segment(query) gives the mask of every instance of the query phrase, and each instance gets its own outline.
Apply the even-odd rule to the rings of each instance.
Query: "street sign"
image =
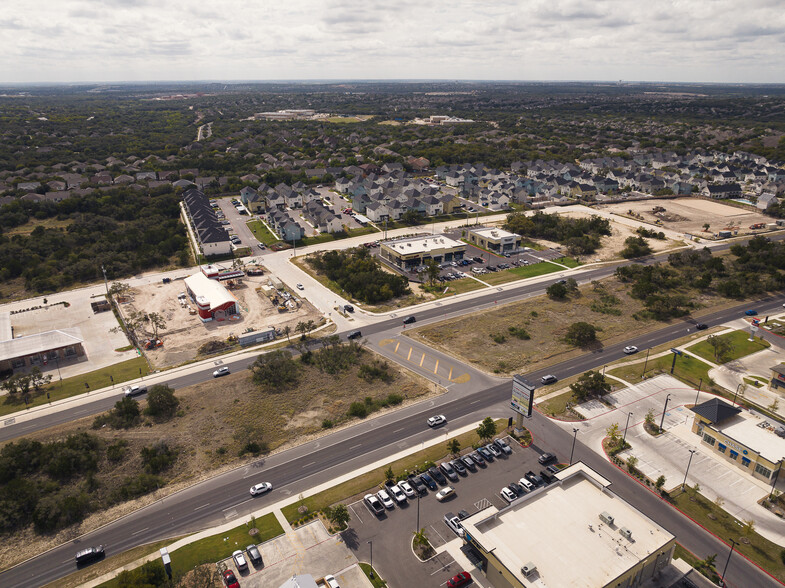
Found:
[[[681,355],[682,353],[682,351],[674,348],[671,348],[670,351],[675,354],[677,355]]]
[[[516,374],[513,378],[512,387],[511,407],[514,411],[527,418],[531,417],[533,406],[533,397],[536,386],[522,376]]]

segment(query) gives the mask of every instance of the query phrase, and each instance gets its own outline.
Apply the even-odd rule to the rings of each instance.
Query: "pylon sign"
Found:
[[[536,386],[522,376],[517,374],[513,376],[512,389],[511,408],[516,412],[528,418],[532,416],[534,391]]]

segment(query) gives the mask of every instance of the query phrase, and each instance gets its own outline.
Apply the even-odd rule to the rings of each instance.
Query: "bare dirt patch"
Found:
[[[664,228],[705,238],[709,238],[719,230],[734,230],[740,235],[759,233],[762,231],[749,229],[752,224],[772,222],[772,218],[745,208],[739,208],[718,202],[696,198],[680,198],[678,199],[649,200],[602,205],[598,208],[617,214],[629,216],[629,211],[633,212],[635,217],[649,223],[656,224],[659,220]],[[703,227],[706,222],[710,224],[709,232],[705,232]],[[665,210],[655,214],[654,208],[661,208]]]
[[[130,292],[133,301],[124,306],[123,313],[134,309],[148,313],[156,312],[163,316],[168,327],[158,334],[165,344],[161,347],[147,352],[150,362],[157,367],[176,365],[196,358],[199,346],[209,341],[225,341],[231,336],[240,336],[249,329],[260,330],[270,327],[281,329],[289,326],[293,333],[297,323],[310,320],[318,321],[322,316],[309,302],[294,295],[299,301],[299,306],[294,310],[280,312],[267,295],[269,275],[259,276],[247,276],[229,291],[236,297],[240,311],[240,319],[235,321],[213,321],[203,324],[196,314],[190,314],[196,306],[189,300],[185,306],[178,302],[178,294],[185,292],[185,284],[179,279],[167,284],[159,283],[133,288]],[[153,336],[148,328],[147,336]]]
[[[378,381],[371,383],[358,377],[359,364],[335,376],[323,373],[313,366],[303,366],[299,383],[291,389],[276,393],[263,391],[251,381],[250,372],[237,373],[216,380],[176,390],[183,414],[166,423],[149,422],[128,430],[92,429],[94,416],[32,434],[28,438],[43,441],[57,440],[82,431],[98,436],[108,445],[124,439],[127,443],[126,457],[115,465],[109,463],[104,455],[101,460],[101,470],[95,477],[100,493],[107,493],[118,487],[126,477],[142,472],[140,450],[163,440],[178,450],[178,458],[170,470],[161,474],[167,485],[141,498],[119,504],[105,511],[95,513],[81,523],[49,536],[39,536],[28,528],[13,534],[13,540],[0,544],[0,568],[4,569],[22,560],[30,553],[38,553],[81,535],[188,486],[244,463],[258,467],[264,465],[264,458],[238,457],[239,450],[251,439],[267,443],[271,451],[281,450],[323,434],[322,422],[327,418],[337,427],[355,422],[347,413],[350,403],[368,398],[379,400],[394,392],[404,397],[404,403],[431,393],[427,385],[417,377],[408,374],[394,364],[388,365],[395,378],[389,383]],[[369,363],[378,356],[367,350],[359,359],[360,363]]]

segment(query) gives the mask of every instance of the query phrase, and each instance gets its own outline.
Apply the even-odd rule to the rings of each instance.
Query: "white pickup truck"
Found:
[[[448,527],[456,533],[460,537],[464,537],[465,532],[460,521],[460,518],[452,512],[449,512],[444,515],[444,520]]]

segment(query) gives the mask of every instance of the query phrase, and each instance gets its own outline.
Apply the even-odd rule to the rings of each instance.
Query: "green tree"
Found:
[[[459,455],[461,448],[460,442],[456,439],[451,439],[447,444],[447,448],[450,454],[455,457]]]
[[[282,328],[283,332],[287,338],[287,342],[291,344],[290,335],[292,330],[290,326],[288,325],[287,325]]]
[[[154,338],[158,338],[159,330],[165,330],[167,325],[165,320],[163,316],[156,312],[151,312],[146,315],[147,322],[149,323],[152,329]]]
[[[175,414],[179,405],[179,401],[174,394],[174,390],[167,385],[158,384],[152,386],[147,396],[147,406],[145,413],[158,419],[167,420],[172,418]]]
[[[131,397],[124,397],[116,403],[110,414],[110,419],[109,424],[114,428],[129,428],[138,424],[140,419],[141,413],[138,401]]]
[[[419,225],[423,217],[420,213],[415,210],[409,209],[402,214],[400,218],[400,222],[407,225]]]
[[[424,527],[418,531],[414,532],[414,541],[415,546],[418,546],[424,549],[430,546],[429,541]]]
[[[343,504],[339,504],[330,509],[329,519],[333,524],[339,528],[344,528],[348,523],[350,519],[350,514],[348,508]]]
[[[633,473],[635,472],[638,461],[638,460],[635,456],[631,455],[627,458],[627,460],[626,461],[629,473]]]
[[[650,408],[647,412],[644,419],[645,424],[651,427],[655,426],[655,418],[653,409]]]
[[[479,426],[476,431],[480,439],[485,441],[489,440],[496,434],[497,430],[495,421],[490,417],[486,417]]]
[[[566,298],[568,291],[566,285],[557,281],[556,283],[550,285],[546,290],[546,294],[551,298],[555,300],[562,300]]]
[[[395,475],[391,466],[389,466],[385,472],[385,480],[388,481],[394,481],[395,479]]]
[[[160,441],[149,447],[143,447],[141,451],[142,462],[146,471],[153,474],[157,474],[171,467],[177,457],[177,450],[169,446],[166,441]]]
[[[565,342],[575,346],[582,347],[596,341],[597,327],[587,322],[580,321],[574,323],[569,326],[564,337]]]
[[[664,475],[660,475],[657,479],[655,483],[655,486],[657,490],[662,491],[663,488],[666,482],[666,479]]]
[[[726,357],[733,351],[733,344],[729,337],[714,335],[708,335],[707,341],[713,350],[715,360],[719,362],[724,362]]]
[[[648,255],[652,253],[652,249],[646,240],[646,239],[641,236],[629,236],[624,243],[624,247],[621,252],[622,257],[629,259],[641,257]]]
[[[611,389],[611,385],[600,371],[588,371],[580,376],[576,382],[570,385],[572,391],[577,400],[582,401],[589,397],[607,394]]]
[[[41,391],[42,388],[50,383],[52,379],[52,374],[43,375],[41,371],[38,367],[33,367],[29,373],[30,384],[32,385],[33,389],[37,392]]]
[[[612,423],[606,430],[606,434],[609,440],[609,444],[613,446],[617,445],[621,438],[619,423]]]
[[[292,356],[291,352],[279,349],[265,354],[259,355],[250,368],[252,373],[253,380],[258,384],[264,385],[274,390],[282,390],[297,382],[299,378],[299,366]]]

